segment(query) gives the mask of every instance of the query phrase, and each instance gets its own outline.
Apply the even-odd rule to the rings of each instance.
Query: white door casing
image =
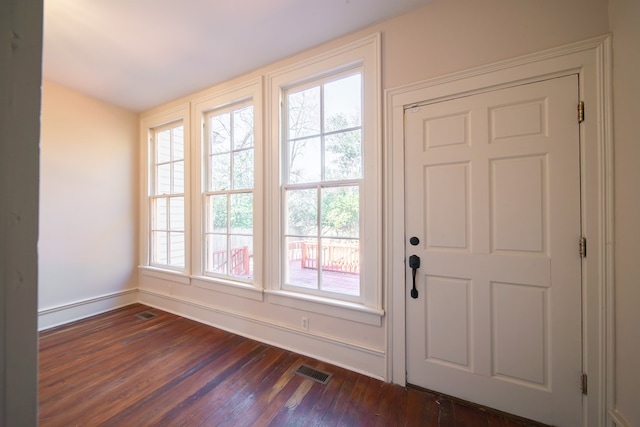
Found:
[[[405,296],[410,290],[406,288],[405,243],[410,236],[405,234],[405,200],[404,109],[423,102],[433,103],[488,91],[494,89],[514,86],[567,75],[578,74],[580,99],[585,102],[585,120],[580,126],[581,185],[582,201],[582,230],[587,239],[588,253],[582,266],[583,284],[583,369],[588,375],[588,394],[583,397],[583,425],[613,425],[615,380],[614,371],[614,309],[613,267],[614,263],[612,247],[613,227],[613,184],[611,72],[611,37],[606,35],[591,39],[387,90],[385,94],[385,142],[383,146],[384,166],[384,198],[385,232],[384,236],[385,274],[385,308],[388,313],[388,367],[387,380],[402,385],[406,384],[406,345]]]
[[[407,243],[407,254],[417,254],[423,259],[417,275],[417,298],[407,296],[407,382],[553,425],[572,426],[581,424],[581,261],[576,244],[580,236],[580,183],[579,124],[575,113],[578,102],[578,77],[573,75],[406,109],[405,115],[406,236],[417,236],[421,242],[414,246]]]

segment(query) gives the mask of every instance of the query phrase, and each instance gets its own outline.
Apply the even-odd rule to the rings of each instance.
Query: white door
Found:
[[[577,117],[578,76],[567,76],[412,108],[405,111],[406,158],[407,308],[407,382],[555,426],[578,426],[582,424],[581,363],[581,258],[577,247],[581,233],[579,125]],[[412,276],[408,256],[416,255],[422,258],[416,276],[417,299],[412,296]],[[409,238],[417,237],[420,243],[412,245]]]

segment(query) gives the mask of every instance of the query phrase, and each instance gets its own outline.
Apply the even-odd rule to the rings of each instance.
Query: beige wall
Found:
[[[138,115],[85,96],[53,83],[45,82],[43,89],[41,148],[39,267],[39,309],[44,310],[98,297],[135,287],[137,202],[138,177],[137,170]]]
[[[616,298],[615,306],[616,336],[616,409],[631,426],[640,426],[640,331],[640,271],[638,264],[640,257],[640,139],[637,124],[640,113],[640,36],[640,2],[636,0],[610,0],[610,18],[613,35],[614,65],[613,79],[614,83],[615,217],[615,284]]]
[[[385,88],[391,88],[442,75],[585,39],[604,34],[608,31],[606,0],[521,1],[503,0],[436,0],[435,2],[413,12],[380,25],[385,42],[383,51],[384,63]]]
[[[423,7],[394,19],[389,20],[264,67],[196,94],[219,91],[232,85],[286,66],[294,62],[320,53],[377,31],[382,32],[382,45],[383,89],[388,89],[530,53],[606,34],[609,30],[607,0],[564,0],[560,2],[553,0],[520,1],[504,0],[436,0]],[[149,114],[188,100],[194,96],[185,93],[185,97],[142,113]]]

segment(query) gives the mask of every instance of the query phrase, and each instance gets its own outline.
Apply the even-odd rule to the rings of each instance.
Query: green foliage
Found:
[[[362,177],[362,156],[361,129],[346,131],[334,134],[327,137],[325,142],[326,158],[326,179],[332,180],[345,179],[358,179]],[[328,120],[332,128],[337,130],[348,129],[351,124],[344,113],[340,113],[333,116]]]
[[[288,202],[288,232],[293,234],[313,236],[317,235],[317,190],[295,190],[287,192]]]
[[[210,200],[211,205],[210,206],[211,211],[212,229],[218,232],[226,232],[227,228],[227,198],[225,194],[221,196],[213,196]]]
[[[321,212],[322,220],[322,234],[326,236],[358,237],[359,231],[359,194],[358,187],[340,187],[336,188],[330,188],[322,190],[322,208]]]
[[[253,223],[253,197],[251,193],[243,193],[239,194],[231,194],[230,215],[230,227],[237,232],[245,232],[252,233]]]
[[[212,196],[210,203],[212,227],[213,231],[220,233],[227,233],[227,225],[237,232],[245,232],[250,234],[253,226],[253,197],[251,193],[241,193],[237,194]],[[227,212],[227,206],[231,207],[228,216]],[[230,197],[229,204],[227,198]]]

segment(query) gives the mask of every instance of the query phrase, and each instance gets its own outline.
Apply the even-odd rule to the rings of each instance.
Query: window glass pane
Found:
[[[211,117],[210,122],[210,154],[226,152],[230,151],[231,144],[230,146],[231,139],[230,130],[231,126],[230,121],[230,113],[224,113]]]
[[[288,190],[286,193],[286,201],[287,205],[286,209],[287,215],[286,233],[290,235],[307,236],[317,236],[318,232],[317,195],[317,189],[307,189],[303,190]]]
[[[171,134],[169,129],[156,133],[156,145],[155,149],[156,153],[156,163],[161,163],[168,162],[172,159],[170,158],[171,150]]]
[[[180,231],[184,230],[184,197],[173,197],[169,199],[169,215],[170,229],[176,231]]]
[[[287,97],[288,109],[288,140],[320,134],[320,87],[317,86],[312,88],[297,92],[289,93]]]
[[[285,283],[296,286],[312,289],[318,289],[318,250],[317,239],[305,238],[286,238],[286,245],[287,261],[285,267]]]
[[[313,138],[289,142],[289,172],[288,183],[297,183],[316,182],[321,180],[321,145],[320,138]]]
[[[184,193],[184,161],[179,161],[174,163],[173,178],[173,194],[177,193],[179,194]]]
[[[206,261],[206,265],[207,271],[222,274],[227,274],[227,236],[225,235],[212,234],[207,236]]]
[[[177,126],[172,129],[173,140],[172,151],[173,156],[172,160],[175,161],[184,159],[184,137],[183,126]]]
[[[173,232],[169,234],[170,242],[170,265],[176,267],[184,267],[185,263],[185,246],[184,233],[177,233]]]
[[[159,165],[156,168],[156,195],[169,194],[171,193],[171,163]]]
[[[167,232],[155,231],[152,234],[152,263],[162,264],[166,265],[168,262],[167,243],[168,245]]]
[[[216,195],[214,196],[208,196],[208,211],[207,230],[208,232],[223,233],[227,232],[227,195]]]
[[[246,234],[251,235],[253,232],[253,194],[251,193],[230,194],[230,232],[236,234]]]
[[[254,149],[248,149],[240,151],[234,153],[233,164],[233,189],[252,189],[254,186]]]
[[[230,154],[228,153],[210,156],[210,168],[211,174],[210,191],[222,191],[230,189]]]
[[[320,258],[322,274],[322,282],[321,289],[325,291],[358,296],[360,292],[360,254],[359,241],[355,239],[321,239],[321,245]]]
[[[253,278],[253,236],[242,236],[232,235],[230,239],[231,240],[230,259],[231,260],[229,268],[230,268],[229,275],[244,278]]]
[[[327,136],[325,140],[325,180],[335,180],[358,179],[362,178],[362,153],[361,130],[355,130],[357,131],[343,132]]]
[[[359,208],[360,204],[359,195],[359,189],[356,185],[346,187],[324,188],[321,191],[321,227],[322,225],[321,234],[324,236],[349,237],[359,237]]]
[[[253,107],[251,106],[234,111],[234,148],[235,150],[252,147],[254,143],[253,124],[254,126],[253,113]]]
[[[362,103],[361,99],[361,75],[358,74],[328,83],[324,84],[324,131],[328,132],[361,126],[361,107]]]
[[[153,201],[153,209],[152,216],[153,214],[152,223],[152,229],[157,230],[167,230],[167,198],[158,198]]]

